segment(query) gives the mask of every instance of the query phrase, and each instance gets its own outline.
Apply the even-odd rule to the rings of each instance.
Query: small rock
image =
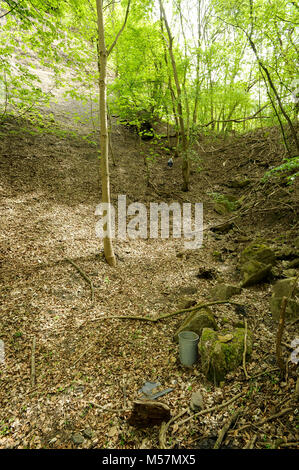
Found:
[[[193,393],[191,397],[190,406],[191,410],[197,412],[195,411],[203,410],[204,408],[203,398],[201,392],[199,391],[197,391]]]
[[[233,188],[241,189],[244,188],[250,184],[250,180],[248,179],[237,179],[229,181],[229,186]]]
[[[242,252],[240,256],[240,260],[241,266],[250,261],[257,261],[266,265],[270,264],[272,266],[274,265],[276,260],[276,256],[273,250],[269,248],[266,244],[258,243],[253,242],[246,247]]]
[[[232,222],[225,222],[227,223],[220,224],[211,228],[211,231],[214,232],[222,233],[226,233],[232,229],[234,225]]]
[[[84,436],[80,433],[76,433],[72,435],[72,441],[73,441],[75,445],[79,445],[83,443],[84,441]]]
[[[295,299],[299,294],[299,290],[298,283],[295,289],[294,288],[294,283],[296,279],[294,276],[293,278],[289,278],[280,280],[275,283],[273,287],[273,291],[272,296],[270,300],[270,307],[273,319],[277,321],[279,320],[280,316],[281,305],[283,297],[288,298],[291,294],[294,289],[294,294],[293,298],[289,298],[286,305],[286,309],[285,313],[286,317],[286,320],[292,319],[296,319],[299,315],[299,301]]]
[[[287,278],[296,277],[297,273],[297,270],[295,269],[286,269],[282,271],[282,275]]]
[[[243,264],[242,268],[243,276],[243,281],[240,287],[248,287],[257,284],[265,279],[271,273],[272,265],[267,263],[267,265],[256,260],[252,260]]]
[[[238,286],[231,285],[227,284],[217,284],[211,291],[211,295],[212,299],[217,301],[218,300],[222,301],[223,300],[227,300],[233,296],[233,295],[237,295],[241,293],[241,288]]]
[[[178,300],[178,304],[177,306],[179,310],[182,309],[187,309],[197,304],[196,300],[193,299],[189,297],[185,296]]]
[[[178,343],[178,334],[182,331],[191,331],[195,333],[200,337],[202,332],[203,328],[217,329],[217,325],[213,314],[210,309],[206,308],[201,309],[190,313],[180,327],[176,332],[174,336],[174,341]]]
[[[93,434],[92,430],[90,428],[86,428],[88,429],[83,430],[83,434],[85,438],[90,439],[92,438]]]
[[[288,268],[291,269],[295,268],[299,268],[299,258],[295,258],[295,259],[289,262],[288,264]]]

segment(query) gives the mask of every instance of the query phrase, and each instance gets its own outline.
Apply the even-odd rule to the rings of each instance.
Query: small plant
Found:
[[[236,201],[229,200],[226,196],[220,193],[214,192],[209,192],[208,194],[212,197],[215,202],[218,202],[223,204],[227,207],[229,211],[233,211],[237,209],[238,207],[238,202]]]
[[[271,178],[275,176],[282,176],[287,173],[292,173],[286,177],[288,184],[292,184],[296,178],[297,177],[299,176],[299,155],[289,158],[285,159],[285,162],[278,166],[267,171],[262,179],[263,183],[267,181]]]
[[[13,336],[15,337],[13,338],[21,338],[23,335],[24,334],[20,331],[16,331],[18,332],[15,332]]]

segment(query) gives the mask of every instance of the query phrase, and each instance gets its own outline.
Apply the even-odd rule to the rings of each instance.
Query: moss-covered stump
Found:
[[[243,276],[243,280],[240,287],[249,287],[259,283],[268,277],[271,272],[272,266],[271,264],[267,264],[267,265],[256,260],[253,260],[246,262],[242,265],[241,270]]]
[[[275,252],[271,249],[265,244],[253,242],[245,248],[242,252],[240,256],[240,261],[241,267],[246,263],[250,261],[257,261],[266,265],[274,265],[276,260]]]
[[[237,328],[233,330],[222,330],[221,332],[217,332],[209,328],[204,328],[198,346],[202,369],[207,378],[216,384],[218,384],[223,381],[227,373],[232,371],[242,364],[244,348],[245,332],[245,328]],[[252,351],[252,333],[247,330],[246,353],[246,360],[250,358]]]
[[[241,293],[241,288],[238,286],[231,285],[227,284],[217,284],[211,291],[211,298],[216,301],[223,301],[227,300],[233,296]]]
[[[204,328],[217,329],[217,325],[213,314],[209,308],[204,308],[190,313],[179,328],[175,334],[173,340],[178,343],[178,334],[182,331],[192,331],[200,337]]]
[[[273,292],[270,301],[270,307],[273,319],[279,322],[280,315],[281,305],[283,297],[289,297],[293,291],[294,288],[294,293],[293,297],[287,300],[285,315],[286,320],[290,320],[295,319],[299,317],[299,301],[298,297],[299,293],[298,281],[295,290],[294,287],[295,277],[292,278],[289,278],[280,280],[276,282],[273,288]]]

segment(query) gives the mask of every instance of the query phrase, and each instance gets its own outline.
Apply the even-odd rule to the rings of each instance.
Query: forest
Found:
[[[209,450],[211,460],[218,450],[270,451],[298,451],[299,381],[299,220],[299,148],[298,3],[285,0],[51,0],[0,0],[0,456],[5,449],[159,451],[162,461],[150,460],[146,464],[195,463],[184,451],[201,452]],[[161,450],[177,458],[163,462]],[[109,464],[130,464],[117,458]]]

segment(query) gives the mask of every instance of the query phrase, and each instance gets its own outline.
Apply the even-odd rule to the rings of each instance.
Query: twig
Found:
[[[247,344],[247,321],[245,318],[245,327],[244,342],[243,359],[243,368],[245,375],[245,376],[247,380],[251,378],[250,377],[247,372],[246,367],[246,362]]]
[[[206,409],[202,410],[199,412],[194,414],[183,420],[178,423],[178,425],[181,425],[194,418],[195,417],[207,414],[213,411],[221,409],[227,406],[235,401],[241,397],[245,395],[245,392],[241,392],[234,397],[227,401],[219,405]]]
[[[219,433],[215,444],[213,448],[215,449],[219,449],[224,438],[226,434],[229,429],[236,421],[239,417],[241,413],[241,410],[237,410],[229,419],[223,427]]]
[[[91,301],[94,302],[94,288],[92,280],[86,275],[86,274],[75,262],[68,258],[65,259],[72,264],[78,271],[85,280],[89,283],[91,290]]]
[[[74,363],[73,366],[75,366],[84,356],[91,348],[92,350],[93,345],[91,346],[89,346]]]
[[[127,400],[126,387],[125,380],[123,377],[123,388],[122,386],[123,392],[123,398],[124,408],[126,408],[127,404]]]
[[[187,418],[177,423],[178,427],[192,419],[198,416],[207,414],[213,411],[221,409],[227,406],[246,394],[242,392],[237,395],[231,399],[219,405],[217,405],[208,409],[201,410],[200,412],[193,414]],[[181,412],[166,423],[162,423],[160,430],[159,436],[159,440],[160,448],[167,449],[166,442],[166,437],[167,431],[170,425],[186,413],[187,413],[188,409],[181,410]]]
[[[93,402],[85,402],[85,406],[92,406],[100,410],[104,413],[106,412],[109,413],[115,413],[128,412],[132,410],[124,408],[117,409],[105,408]]]
[[[166,440],[167,431],[170,425],[179,418],[185,414],[188,410],[189,409],[184,409],[177,415],[167,422],[163,422],[160,429],[159,436],[159,448],[162,449],[167,449]]]
[[[36,376],[35,363],[35,359],[36,341],[36,337],[33,337],[32,345],[31,358],[31,387],[33,388],[35,385]]]
[[[256,426],[254,427],[260,426],[271,420],[278,418],[293,411],[293,409],[295,408],[291,407],[283,410],[276,414],[272,415],[267,418],[265,418],[255,423],[252,423],[244,425],[237,429],[238,432],[242,430],[246,429],[252,426]]]

